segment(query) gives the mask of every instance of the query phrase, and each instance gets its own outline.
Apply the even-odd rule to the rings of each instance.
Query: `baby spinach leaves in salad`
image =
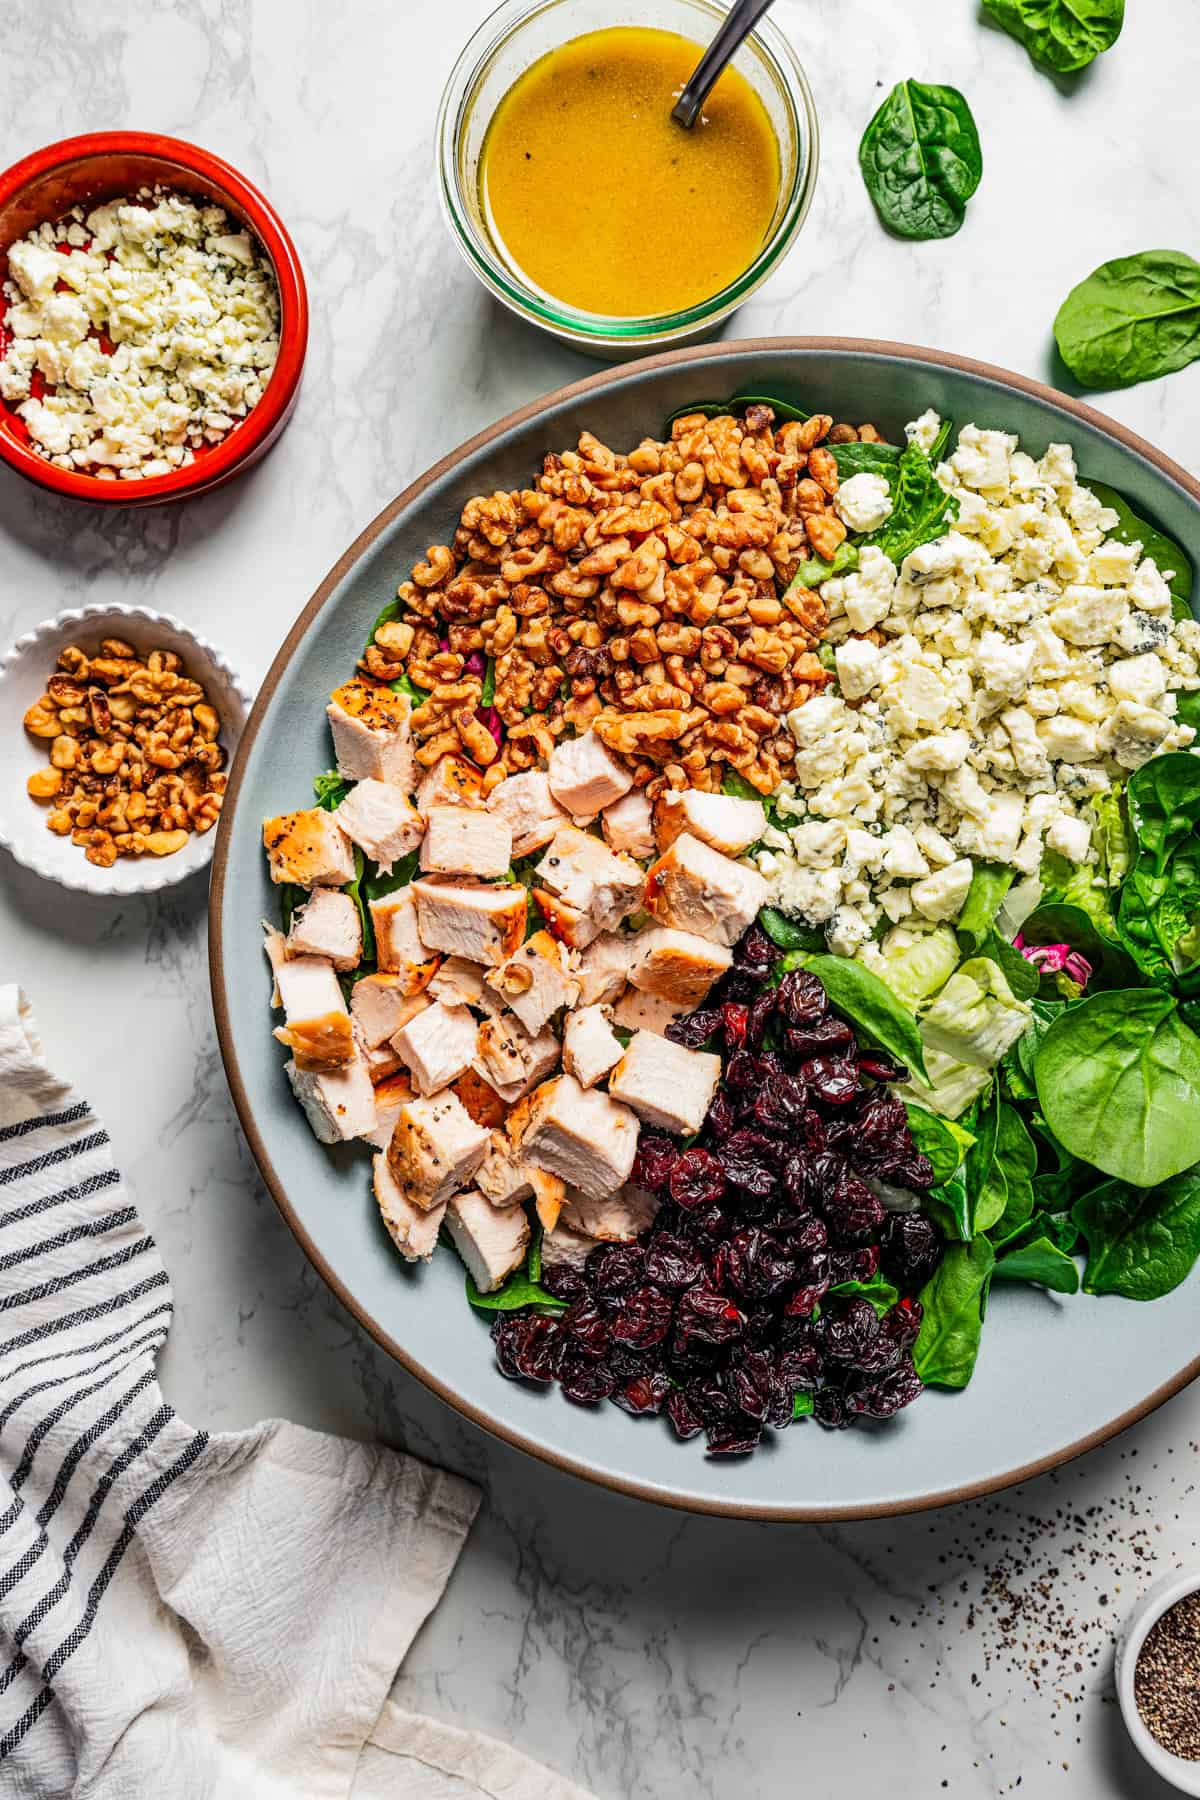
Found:
[[[959,1389],[967,1385],[973,1372],[980,1344],[984,1303],[995,1266],[995,1251],[986,1236],[965,1243],[950,1243],[939,1267],[921,1293],[923,1319],[913,1354],[916,1370],[926,1384]]]
[[[982,0],[986,10],[1002,28],[1024,45],[1033,61],[1059,74],[1078,72],[1115,43],[1120,34],[1124,18],[1124,0]]]
[[[1130,777],[1126,792],[1130,826],[1136,848],[1132,868],[1121,889],[1116,925],[1131,956],[1149,980],[1190,996],[1200,992],[1200,756],[1180,750],[1152,759]]]
[[[837,956],[796,950],[782,958],[775,973],[779,979],[791,968],[803,968],[816,975],[825,989],[833,1006],[870,1040],[927,1080],[920,1032],[914,1017],[877,976],[856,961]]]
[[[1076,285],[1059,308],[1053,330],[1062,360],[1084,387],[1116,388],[1176,372],[1200,356],[1200,263],[1185,253],[1171,250],[1151,250],[1105,262]]]
[[[1136,512],[1117,491],[1088,477],[1083,483],[1104,505],[1117,514],[1118,524],[1107,529],[1106,537],[1127,545],[1140,542],[1143,556],[1152,560],[1168,584],[1172,595],[1173,609],[1176,618],[1191,618],[1190,598],[1193,585],[1193,571],[1189,555],[1177,542]]]
[[[813,557],[800,562],[789,589],[817,587],[832,575],[846,574],[858,566],[861,550],[867,546],[877,547],[898,566],[915,548],[942,535],[958,516],[958,502],[937,482],[935,461],[913,442],[890,459],[872,470],[888,479],[893,507],[887,520],[873,532],[853,541],[846,539],[829,562]],[[878,445],[847,445],[837,449],[879,450]]]
[[[1151,1300],[1171,1291],[1185,1279],[1200,1256],[1200,1170],[1189,1169],[1156,1187],[1138,1192],[1114,1180],[1095,1187],[1080,1199],[1072,1209],[1071,1220],[1087,1240],[1088,1255],[1083,1284],[1085,1291],[1094,1294],[1116,1293],[1137,1300]]]
[[[978,187],[982,173],[982,155],[978,133],[968,102],[956,88],[908,79],[898,83],[870,121],[861,141],[859,158],[865,184],[883,224],[896,235],[912,239],[946,238],[959,231],[968,201]]]
[[[499,1288],[487,1293],[481,1293],[468,1272],[465,1282],[467,1302],[480,1311],[514,1311],[531,1306],[550,1311],[560,1311],[566,1308],[567,1302],[555,1296],[541,1285],[541,1249],[542,1233],[540,1225],[532,1234],[525,1261],[521,1267],[513,1272]]]

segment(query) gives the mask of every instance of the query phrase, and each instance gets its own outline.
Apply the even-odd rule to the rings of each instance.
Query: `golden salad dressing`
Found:
[[[675,33],[643,27],[618,27],[585,34],[540,58],[504,95],[488,128],[480,159],[481,202],[497,251],[535,287],[581,310],[620,317],[674,312],[712,297],[750,266],[768,234],[780,188],[780,150],[766,108],[744,75],[730,67],[722,73],[693,129],[684,129],[669,116],[675,99],[700,57],[702,47]]]

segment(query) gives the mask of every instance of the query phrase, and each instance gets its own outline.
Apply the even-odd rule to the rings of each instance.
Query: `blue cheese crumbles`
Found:
[[[877,547],[863,547],[857,570],[822,584],[839,691],[817,695],[787,715],[796,750],[792,778],[776,794],[778,825],[768,829],[755,859],[776,905],[825,931],[832,949],[850,955],[887,923],[954,920],[967,896],[974,858],[997,862],[1034,875],[1047,848],[1078,864],[1094,860],[1091,802],[1156,754],[1191,745],[1196,733],[1176,719],[1178,692],[1200,688],[1200,623],[1173,619],[1167,571],[1110,535],[1120,521],[1078,478],[1072,448],[1053,444],[1039,461],[1020,450],[1016,435],[966,425],[937,479],[959,502],[955,528],[913,551],[898,569]],[[930,412],[908,428],[911,441],[933,442],[941,422]]]
[[[41,225],[8,248],[5,327],[9,347],[0,365],[0,395],[26,423],[32,448],[56,466],[116,480],[162,476],[193,461],[197,449],[220,441],[260,400],[278,355],[280,308],[275,275],[263,248],[219,207],[161,190],[146,191]]]

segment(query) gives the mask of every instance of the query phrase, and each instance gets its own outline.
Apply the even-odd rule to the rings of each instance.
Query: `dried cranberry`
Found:
[[[566,1263],[559,1263],[543,1268],[541,1279],[542,1286],[555,1297],[567,1301],[574,1300],[586,1290],[586,1284],[582,1271]]]
[[[585,1268],[586,1280],[596,1298],[604,1302],[620,1301],[642,1281],[646,1253],[638,1243],[608,1243],[601,1245],[589,1254]]]
[[[903,1298],[887,1312],[881,1322],[881,1331],[889,1336],[902,1352],[911,1350],[919,1334],[923,1316],[923,1308],[918,1300]]]
[[[752,1227],[736,1231],[728,1241],[720,1246],[714,1264],[714,1275],[718,1284],[730,1286],[735,1293],[745,1298],[768,1297],[779,1293],[795,1280],[796,1267],[794,1258],[782,1244],[760,1228]]]
[[[749,1347],[756,1349],[773,1348],[778,1338],[779,1323],[775,1306],[764,1301],[757,1304],[748,1303],[746,1307],[746,1324],[742,1341]]]
[[[671,1174],[669,1188],[672,1199],[680,1206],[688,1210],[709,1206],[720,1201],[725,1191],[725,1176],[720,1162],[714,1154],[702,1148],[692,1148],[680,1153]]]
[[[723,1206],[716,1204],[698,1209],[688,1217],[693,1237],[707,1246],[718,1243],[726,1236],[729,1230],[729,1215]]]
[[[775,1190],[776,1178],[772,1165],[776,1152],[773,1142],[758,1131],[742,1129],[731,1135],[720,1147],[717,1154],[728,1181],[738,1188],[764,1198],[769,1197]]]
[[[897,1186],[920,1192],[926,1191],[934,1185],[934,1172],[932,1163],[925,1155],[916,1151],[914,1146],[909,1152],[889,1159],[879,1164],[877,1170],[880,1177]]]
[[[762,1050],[767,1027],[775,1011],[776,995],[772,990],[767,990],[752,1003],[748,1014],[745,1041],[746,1048],[756,1053]]]
[[[680,1290],[692,1285],[705,1274],[705,1263],[693,1246],[680,1237],[666,1232],[658,1232],[650,1238],[646,1249],[645,1274],[648,1280],[667,1290]]]
[[[580,1353],[578,1345],[570,1344],[563,1351],[560,1375],[562,1390],[566,1398],[578,1404],[595,1405],[610,1397],[616,1385],[616,1376],[605,1361],[591,1359]]]
[[[729,1298],[706,1285],[698,1285],[685,1290],[679,1301],[676,1319],[676,1340],[685,1348],[692,1341],[711,1346],[721,1346],[737,1340],[744,1328],[744,1315]]]
[[[573,1347],[583,1355],[599,1359],[608,1347],[610,1336],[608,1322],[590,1297],[585,1295],[574,1301],[561,1316],[562,1329],[571,1340]]]
[[[691,1377],[686,1384],[685,1390],[689,1403],[696,1415],[706,1427],[718,1424],[732,1424],[738,1420],[738,1409],[729,1396],[720,1378],[711,1372]]]
[[[867,1282],[878,1272],[880,1264],[880,1251],[877,1244],[871,1243],[848,1249],[831,1250],[828,1257],[828,1273],[831,1284],[849,1281]]]
[[[820,1424],[829,1429],[843,1429],[851,1423],[842,1391],[830,1386],[825,1386],[818,1390],[814,1398],[814,1416]]]
[[[743,1423],[738,1425],[710,1427],[707,1432],[707,1455],[714,1457],[749,1455],[761,1441],[761,1427]]]
[[[666,1188],[679,1153],[674,1143],[663,1135],[641,1132],[631,1175],[631,1183],[653,1192],[659,1192]]]
[[[789,1428],[794,1421],[794,1393],[780,1374],[776,1373],[772,1375],[770,1399],[766,1418],[766,1422],[777,1430]]]
[[[872,1303],[865,1299],[853,1299],[835,1309],[831,1307],[822,1314],[820,1340],[826,1362],[852,1368],[870,1367],[875,1343],[879,1336],[879,1321]]]
[[[930,1279],[941,1261],[943,1246],[941,1235],[931,1220],[923,1212],[890,1213],[881,1233],[882,1265],[884,1272],[906,1292],[916,1292]]]
[[[508,1312],[498,1312],[493,1322],[491,1334],[497,1363],[502,1374],[509,1379],[519,1379],[520,1371],[517,1361],[518,1352],[526,1341],[531,1320],[530,1315]]]
[[[704,1429],[702,1421],[693,1408],[682,1389],[675,1389],[670,1392],[666,1404],[667,1416],[677,1436],[685,1441],[697,1435]]]
[[[858,1062],[860,1072],[879,1082],[892,1082],[905,1081],[908,1077],[909,1072],[906,1066],[881,1053],[873,1051],[859,1051]]]
[[[665,1036],[676,1044],[692,1049],[698,1049],[712,1038],[721,1028],[722,1022],[721,1013],[713,1009],[701,1009],[671,1021],[666,1027]]]
[[[875,1194],[849,1169],[845,1168],[832,1194],[823,1199],[823,1210],[835,1242],[842,1244],[864,1239],[878,1233],[887,1216],[885,1208]]]
[[[828,1231],[824,1221],[814,1216],[810,1216],[796,1222],[788,1231],[787,1240],[792,1253],[799,1262],[825,1250],[828,1241]]]
[[[785,1349],[779,1356],[777,1370],[779,1376],[787,1385],[790,1392],[814,1390],[819,1382],[823,1366],[819,1350],[813,1343],[804,1343]]]
[[[619,1382],[625,1382],[654,1372],[662,1366],[663,1356],[662,1345],[655,1345],[645,1349],[633,1348],[626,1344],[611,1342],[604,1359],[612,1369]]]
[[[857,1067],[846,1059],[832,1056],[816,1056],[800,1064],[798,1074],[819,1101],[827,1105],[839,1107],[849,1105],[861,1091]]]
[[[736,1129],[738,1121],[736,1108],[730,1096],[722,1089],[715,1097],[707,1115],[706,1128],[709,1135],[718,1142],[723,1141]]]
[[[634,1291],[610,1320],[610,1333],[615,1342],[634,1348],[645,1349],[664,1340],[670,1327],[673,1311],[673,1303],[669,1295],[656,1288],[646,1285]]]
[[[826,1151],[806,1159],[804,1165],[805,1190],[809,1205],[824,1211],[832,1204],[839,1185],[848,1168],[843,1157],[834,1151]]]
[[[776,993],[777,1006],[780,1013],[791,1027],[801,1028],[814,1024],[828,1012],[829,1004],[825,990],[815,975],[803,970],[789,970],[783,976]]]
[[[853,1053],[855,1046],[854,1033],[848,1024],[832,1015],[828,1015],[800,1028],[791,1028],[784,1032],[784,1046],[794,1062],[799,1062],[820,1054],[845,1055]]]
[[[514,1358],[519,1375],[527,1380],[545,1383],[555,1380],[558,1376],[565,1339],[556,1321],[548,1316],[536,1315],[529,1319],[529,1330],[524,1340],[517,1348]]]
[[[725,1069],[725,1082],[728,1089],[735,1093],[756,1091],[761,1084],[763,1076],[759,1058],[744,1049],[739,1049],[730,1056]]]
[[[742,1004],[726,1003],[721,1009],[724,1040],[727,1052],[731,1053],[742,1047],[746,1035],[748,1015],[748,1007]]]
[[[766,1417],[771,1398],[772,1370],[769,1358],[760,1350],[750,1349],[743,1351],[731,1359],[724,1376],[724,1387],[731,1401],[741,1413],[761,1423]]]
[[[890,1417],[916,1399],[923,1390],[923,1384],[909,1359],[873,1381],[849,1388],[845,1395],[845,1404],[851,1414],[883,1419]]]
[[[896,1156],[912,1146],[905,1107],[899,1099],[880,1089],[868,1096],[856,1119],[857,1143],[860,1159],[885,1160]],[[860,1057],[859,1066],[861,1072],[865,1065]]]
[[[754,1103],[753,1116],[755,1123],[767,1130],[788,1136],[807,1113],[807,1095],[802,1083],[794,1077],[786,1075],[765,1081]]]
[[[734,950],[734,960],[738,966],[750,972],[759,974],[764,979],[770,973],[781,953],[756,923],[744,935]]]
[[[612,1396],[614,1403],[633,1416],[656,1415],[661,1412],[671,1390],[666,1372],[656,1371],[650,1374],[636,1377],[617,1389]]]
[[[828,1290],[830,1284],[826,1279],[811,1283],[806,1283],[795,1288],[789,1297],[781,1322],[781,1331],[785,1341],[790,1340],[792,1321],[809,1320]]]

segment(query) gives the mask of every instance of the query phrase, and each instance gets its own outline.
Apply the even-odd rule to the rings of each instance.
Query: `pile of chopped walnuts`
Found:
[[[446,752],[464,752],[485,769],[487,786],[546,760],[558,734],[590,728],[634,767],[636,782],[653,798],[667,787],[719,789],[726,764],[764,795],[778,787],[795,752],[783,716],[831,679],[814,652],[826,619],[816,592],[786,589],[803,558],[831,559],[847,532],[832,506],[839,475],[827,442],[879,441],[875,427],[843,425],[824,414],[775,428],[771,406],[757,403],[741,417],[692,414],[675,420],[667,443],[646,439],[627,455],[616,454],[585,431],[576,451],[547,456],[535,488],[471,498],[451,546],[435,544],[399,588],[399,615],[378,627],[360,667],[380,682],[405,676],[430,696],[412,715],[419,764],[430,767]],[[495,705],[505,731],[499,745],[480,719],[479,652],[495,658]]]
[[[50,741],[49,766],[30,775],[26,788],[35,800],[53,802],[46,826],[84,848],[88,862],[111,867],[119,856],[170,855],[183,847],[191,833],[209,831],[219,815],[226,783],[224,752],[217,741],[221,723],[202,686],[187,677],[179,656],[168,650],[151,650],[142,661],[129,643],[110,637],[91,658],[75,645],[62,649],[46,692],[24,715],[25,728],[32,736]]]

